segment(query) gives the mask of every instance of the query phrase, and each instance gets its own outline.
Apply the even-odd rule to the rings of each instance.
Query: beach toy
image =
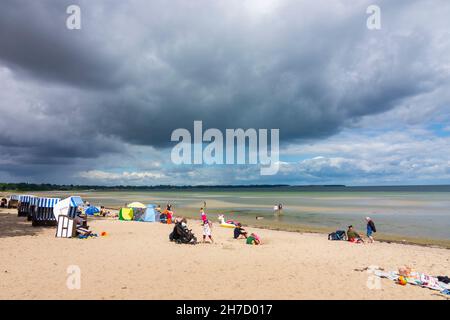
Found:
[[[230,228],[235,228],[236,226],[235,222],[233,221],[234,222],[229,221],[225,221],[225,219],[223,215],[219,215],[218,218],[219,222],[220,220],[220,225],[221,227]]]
[[[107,232],[101,232],[101,236],[107,236],[108,235]]]
[[[398,280],[398,284],[403,285],[403,286],[407,284],[407,281],[405,277],[403,276],[399,276]]]
[[[398,271],[399,275],[407,277],[409,277],[411,273],[412,269],[410,267],[406,266],[403,266],[398,269]]]

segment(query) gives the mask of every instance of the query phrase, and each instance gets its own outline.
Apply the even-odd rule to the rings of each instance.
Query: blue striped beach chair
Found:
[[[28,215],[29,209],[30,201],[33,196],[29,195],[20,195],[19,198],[18,213],[18,217],[25,217]]]
[[[60,198],[38,198],[37,205],[32,215],[32,226],[56,226],[56,221],[55,217],[53,213],[53,209],[54,205],[60,201]]]
[[[32,217],[37,207],[38,202],[40,198],[38,197],[33,196],[30,200],[29,208],[28,210],[27,219],[28,221],[32,221]]]

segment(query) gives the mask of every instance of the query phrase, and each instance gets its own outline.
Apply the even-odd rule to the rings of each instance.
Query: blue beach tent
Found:
[[[145,222],[155,222],[156,220],[157,211],[155,210],[156,208],[156,206],[152,204],[148,204],[150,205],[147,205],[147,208],[145,212],[144,219]]]
[[[157,217],[157,211],[155,210],[156,206],[152,204],[148,204],[143,214],[141,215],[136,215],[135,219],[136,221],[147,222],[156,222],[159,217]]]
[[[100,212],[99,208],[98,208],[94,206],[90,206],[86,208],[84,212],[85,212],[86,215],[95,215],[93,214],[98,213]]]

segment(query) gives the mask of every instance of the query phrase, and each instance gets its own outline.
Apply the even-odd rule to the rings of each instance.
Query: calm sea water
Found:
[[[341,229],[345,229],[350,223],[362,232],[366,231],[364,217],[369,216],[373,218],[380,232],[387,234],[438,239],[450,239],[450,186],[441,187],[401,187],[311,188],[281,188],[217,190],[218,189],[154,191],[138,192],[116,191],[103,192],[89,191],[76,193],[95,205],[119,207],[133,201],[159,204],[163,206],[168,202],[173,203],[176,213],[194,216],[205,201],[208,211],[225,213],[227,218],[252,220],[259,216],[264,218],[264,223],[278,222]],[[273,206],[281,202],[284,208],[282,217],[274,216]],[[66,192],[53,192],[52,195],[67,196]]]

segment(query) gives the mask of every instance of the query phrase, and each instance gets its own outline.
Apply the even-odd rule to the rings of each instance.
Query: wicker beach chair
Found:
[[[19,200],[19,196],[17,195],[11,195],[9,199],[7,207],[10,208],[18,208]]]

